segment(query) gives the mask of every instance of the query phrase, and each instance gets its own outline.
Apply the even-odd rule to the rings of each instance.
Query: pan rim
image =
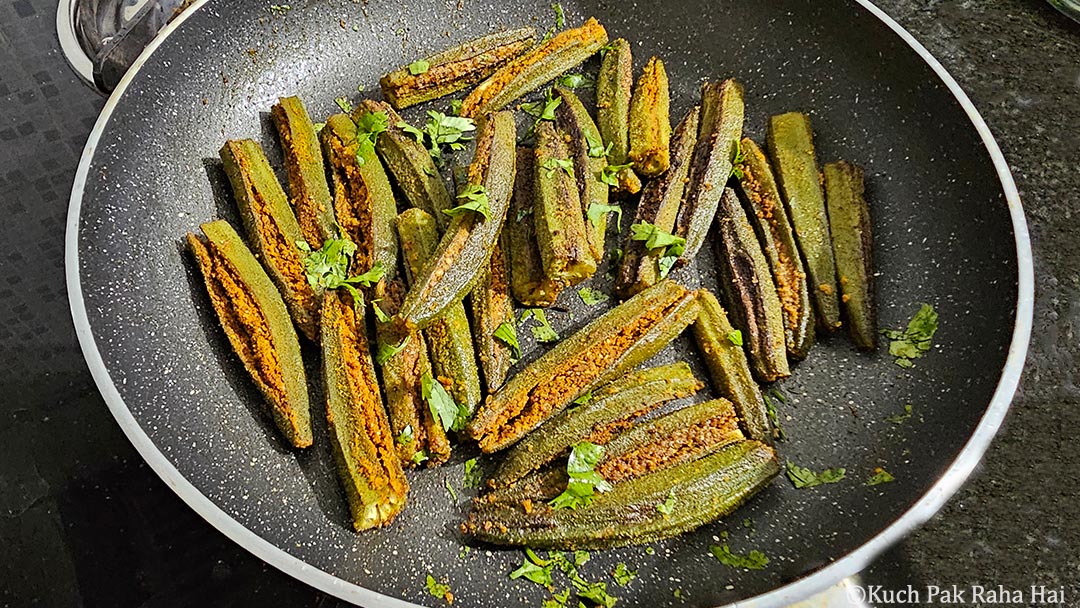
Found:
[[[902,26],[869,0],[854,0],[894,32],[922,58],[948,88],[974,126],[990,156],[1004,192],[1013,230],[1017,265],[1017,289],[1016,315],[1008,354],[993,396],[976,428],[955,459],[929,490],[896,520],[859,547],[833,563],[774,590],[729,605],[740,608],[778,608],[809,597],[867,568],[875,557],[929,520],[959,489],[978,465],[1007,414],[1021,377],[1031,336],[1034,300],[1034,275],[1030,236],[1017,187],[1006,160],[988,125],[962,88],[938,60]],[[101,137],[126,89],[162,42],[210,0],[199,0],[165,27],[137,59],[107,101],[88,138],[73,183],[65,235],[65,271],[70,310],[80,347],[98,389],[121,429],[148,465],[183,501],[220,532],[262,560],[313,587],[347,601],[375,607],[412,608],[415,604],[361,587],[305,563],[243,526],[197,489],[154,444],[123,401],[100,354],[89,323],[79,271],[78,239],[81,207],[89,169]]]

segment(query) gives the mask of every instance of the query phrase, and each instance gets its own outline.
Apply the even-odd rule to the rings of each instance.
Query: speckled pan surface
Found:
[[[1023,227],[1015,236],[1005,195],[1014,196],[960,102],[920,56],[871,12],[851,1],[628,3],[563,2],[570,25],[596,14],[614,35],[632,40],[637,70],[652,53],[664,57],[672,83],[672,114],[679,117],[694,102],[702,79],[735,76],[747,86],[747,132],[760,138],[768,115],[795,109],[812,113],[821,163],[842,158],[865,165],[874,222],[881,327],[902,327],[923,301],[935,305],[941,316],[934,349],[910,371],[895,366],[885,351],[859,355],[842,336],[823,341],[781,386],[788,403],[778,404],[788,439],[779,444],[783,456],[811,469],[845,466],[848,478],[835,485],[797,491],[782,478],[726,521],[654,546],[655,556],[640,547],[597,553],[581,571],[588,580],[606,580],[622,606],[715,606],[759,596],[804,578],[867,544],[933,490],[947,495],[959,480],[936,485],[974,434],[993,432],[1011,395],[1024,346],[1030,285],[1017,284],[1028,268]],[[316,428],[316,447],[302,453],[285,449],[217,325],[181,237],[213,217],[237,218],[216,154],[225,138],[260,137],[278,161],[266,114],[277,96],[299,94],[316,117],[335,112],[334,97],[376,95],[378,75],[418,56],[493,30],[527,23],[544,30],[552,19],[546,1],[320,2],[273,14],[263,2],[233,3],[210,0],[157,49],[123,93],[96,141],[92,138],[73,198],[68,258],[73,309],[91,369],[119,421],[155,469],[216,526],[278,567],[334,593],[368,605],[441,604],[423,590],[426,573],[451,583],[456,606],[538,606],[548,594],[537,586],[506,577],[521,561],[521,552],[477,547],[464,556],[457,529],[472,491],[461,489],[463,448],[445,468],[411,474],[410,506],[390,529],[357,535],[349,530],[322,423]],[[729,569],[709,556],[708,547],[725,530],[733,552],[762,551],[771,559],[765,571]],[[548,314],[564,336],[596,314],[569,291],[558,302],[570,312]],[[687,284],[715,287],[711,247],[704,248],[698,263],[679,275]],[[621,561],[639,574],[626,588],[615,584],[608,573]],[[697,359],[687,340],[660,354],[657,360]],[[897,482],[870,488],[864,484],[878,466],[890,470]],[[999,387],[1016,320],[1020,344]],[[610,292],[607,263],[591,285]],[[902,424],[887,422],[911,403],[914,414]],[[310,375],[315,378],[317,351],[307,346]],[[777,604],[795,597],[773,593],[767,603]]]

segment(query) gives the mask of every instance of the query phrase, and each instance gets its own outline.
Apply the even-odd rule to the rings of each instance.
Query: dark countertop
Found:
[[[17,0],[0,5],[0,312],[0,548],[0,606],[332,606],[338,603],[255,559],[209,526],[179,500],[143,463],[106,410],[85,367],[69,317],[63,265],[63,239],[68,197],[79,154],[104,100],[85,88],[67,67],[55,43],[55,2],[43,0]],[[929,524],[888,553],[866,575],[867,581],[901,589],[905,585],[1067,586],[1067,605],[1080,605],[1080,525],[1072,513],[1080,498],[1070,471],[1080,466],[1080,454],[1072,432],[1080,426],[1080,344],[1080,244],[1073,214],[1080,211],[1080,28],[1039,0],[882,0],[877,3],[922,41],[955,76],[985,117],[1009,160],[1023,197],[1034,244],[1037,293],[1033,339],[1021,388],[1003,428],[974,477]]]

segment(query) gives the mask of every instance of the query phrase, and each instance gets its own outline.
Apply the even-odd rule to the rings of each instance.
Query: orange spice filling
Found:
[[[609,482],[614,483],[641,476],[656,470],[696,458],[704,451],[717,445],[722,445],[742,438],[736,419],[729,412],[693,425],[670,432],[657,430],[656,436],[650,438],[650,442],[625,454],[601,463],[596,467],[596,471]]]

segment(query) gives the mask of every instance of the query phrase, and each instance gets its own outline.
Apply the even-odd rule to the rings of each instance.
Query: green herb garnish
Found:
[[[604,447],[584,440],[574,445],[568,460],[566,469],[569,476],[568,486],[565,491],[549,503],[554,509],[567,508],[575,509],[580,506],[588,506],[591,502],[594,492],[607,492],[613,487],[593,469],[602,457],[604,452]]]
[[[456,491],[451,484],[448,478],[444,478],[444,484],[453,501],[458,501],[458,496]]]
[[[536,308],[532,309],[527,309],[523,314],[521,318],[521,322],[525,321],[530,317],[534,318],[540,325],[531,327],[531,331],[534,337],[538,342],[543,343],[554,342],[559,340],[559,335],[550,324],[543,309]]]
[[[270,12],[282,14],[290,10],[291,10],[291,6],[287,4],[283,4],[279,5],[275,4],[271,4],[269,8]]]
[[[745,555],[740,555],[733,553],[728,545],[725,543],[720,545],[714,545],[710,546],[710,552],[717,560],[726,565],[735,568],[744,568],[750,570],[761,570],[765,568],[770,560],[765,554],[757,550],[753,550]]]
[[[736,329],[728,333],[727,338],[731,344],[741,347],[744,343],[743,338],[741,331]]]
[[[578,293],[583,303],[587,306],[593,306],[605,302],[609,300],[609,296],[601,291],[588,287],[583,287],[578,289]]]
[[[350,101],[346,97],[342,96],[334,99],[335,103],[343,113],[351,114],[353,107]]]
[[[899,425],[910,419],[913,413],[913,406],[910,404],[904,404],[904,413],[902,414],[889,416],[885,420],[890,423]]]
[[[618,205],[594,203],[590,203],[587,212],[587,217],[594,227],[600,228],[603,220],[602,216],[606,213],[615,213],[617,217],[617,225],[621,231],[622,208]]]
[[[809,488],[821,485],[835,483],[841,481],[845,476],[846,470],[843,468],[832,468],[824,470],[820,473],[816,473],[807,468],[799,466],[789,460],[786,463],[786,469],[787,475],[796,489]]]
[[[520,104],[520,109],[524,112],[540,120],[555,121],[555,111],[562,103],[562,98],[553,96],[553,90],[549,88],[545,92],[545,96],[544,100],[535,102],[528,102]]]
[[[896,357],[895,362],[899,367],[910,368],[914,366],[913,360],[920,357],[930,350],[933,337],[938,328],[938,314],[931,305],[924,303],[916,314],[910,320],[906,329],[902,331],[886,329],[880,331],[890,340],[889,351],[890,356]]]
[[[614,143],[610,143],[605,147],[601,139],[593,137],[591,133],[587,132],[584,134],[588,147],[588,156],[595,158],[603,158],[608,155]]]
[[[579,597],[590,601],[596,605],[605,608],[613,608],[618,599],[608,594],[606,583],[602,582],[592,583],[590,584],[577,580],[572,581]]]
[[[874,470],[874,474],[870,477],[866,483],[867,486],[874,486],[886,483],[890,483],[894,481],[895,477],[883,468],[878,467]]]
[[[547,31],[541,41],[540,44],[544,43],[551,39],[557,32],[565,27],[565,18],[563,9],[560,3],[554,3],[550,5],[555,14],[555,25]]]
[[[395,438],[396,443],[400,445],[408,445],[414,442],[414,432],[411,425],[407,425]]]
[[[610,186],[617,187],[619,184],[617,176],[620,171],[632,167],[631,162],[626,164],[618,165],[608,165],[598,174],[598,178],[604,183]]]
[[[665,278],[684,251],[685,245],[685,239],[667,232],[648,222],[642,222],[631,225],[631,240],[644,241],[646,248],[651,251],[663,249],[663,251],[658,263],[660,270],[660,277]]]
[[[457,195],[456,199],[464,202],[453,208],[442,210],[447,215],[453,217],[465,212],[469,211],[481,214],[487,220],[491,220],[488,194],[483,186],[478,184],[468,184],[462,193]]]
[[[468,488],[480,488],[483,480],[483,471],[478,465],[478,458],[471,458],[464,463],[463,487]]]
[[[736,139],[735,150],[732,162],[732,175],[738,179],[744,179],[744,172],[740,165],[746,162],[746,157],[744,152],[741,147],[741,139]]]
[[[438,583],[432,575],[427,574],[425,583],[428,593],[432,596],[438,598],[443,599],[449,603],[452,601],[452,596],[450,591],[450,587],[448,584]]]
[[[296,245],[304,254],[302,261],[309,284],[314,288],[332,289],[346,288],[354,298],[354,303],[359,306],[363,301],[362,295],[356,290],[355,285],[369,287],[378,282],[385,274],[385,268],[378,260],[369,271],[351,277],[347,276],[347,270],[352,256],[355,252],[357,246],[348,239],[327,239],[321,249],[313,250],[305,241],[297,241]]]
[[[673,491],[671,491],[663,503],[659,503],[656,507],[658,512],[665,516],[665,518],[671,515],[677,500]]]
[[[393,357],[404,349],[407,346],[408,336],[396,345],[385,344],[380,344],[377,350],[375,359],[379,365],[383,365]]]
[[[553,595],[552,599],[544,600],[542,603],[541,608],[566,608],[570,593],[570,589],[565,589],[564,591]]]
[[[595,78],[589,74],[581,73],[565,74],[556,79],[556,83],[561,86],[572,89],[584,89],[594,88],[596,84]]]
[[[553,585],[552,574],[553,565],[545,560],[540,560],[530,549],[526,549],[527,554],[521,566],[509,575],[511,579],[524,578],[537,584],[546,587],[550,587]]]
[[[358,164],[362,165],[366,162],[365,158],[374,153],[377,139],[379,134],[386,131],[389,127],[388,115],[384,112],[373,112],[365,114],[356,122],[357,130],[356,142],[358,146],[356,156]]]
[[[448,114],[451,116],[460,116],[463,104],[463,99],[453,99],[449,101]]]
[[[780,423],[778,413],[774,404],[767,394],[763,393],[762,396],[765,403],[767,416],[775,430],[776,439],[785,439],[786,435]]]
[[[423,399],[427,402],[433,417],[440,421],[445,431],[461,431],[467,422],[468,410],[464,407],[458,405],[442,384],[434,379],[430,373],[424,373],[421,378],[421,389]]]
[[[499,325],[493,333],[494,337],[510,347],[512,351],[512,359],[515,364],[521,357],[521,349],[515,326],[512,322],[507,321]]]
[[[616,566],[614,571],[611,573],[618,585],[624,586],[628,585],[636,576],[637,570],[630,570],[625,563],[620,562]]]
[[[371,303],[373,310],[373,312],[380,323],[386,323],[391,320],[389,316],[379,307],[378,302],[382,300],[373,300]]]
[[[430,67],[429,62],[423,59],[419,59],[408,65],[408,70],[411,75],[420,75],[429,71]]]
[[[465,149],[465,143],[472,138],[465,134],[475,130],[475,124],[472,119],[456,116],[450,116],[430,109],[427,113],[428,119],[422,129],[417,128],[404,121],[397,122],[396,126],[412,136],[427,148],[429,153],[435,161],[441,165],[443,161],[442,150],[443,146],[447,146],[453,151],[459,151]]]
[[[571,402],[575,405],[586,405],[592,401],[593,397],[593,392],[590,390],[585,393],[577,398]]]
[[[429,460],[429,456],[425,450],[418,450],[412,455],[410,459],[415,465],[419,465],[428,460]]]
[[[568,159],[548,158],[540,167],[551,173],[559,169],[564,170],[569,176],[574,177],[573,169],[574,167],[572,161]]]
[[[650,556],[655,555],[655,550],[652,546],[647,546],[645,549],[645,554]]]

